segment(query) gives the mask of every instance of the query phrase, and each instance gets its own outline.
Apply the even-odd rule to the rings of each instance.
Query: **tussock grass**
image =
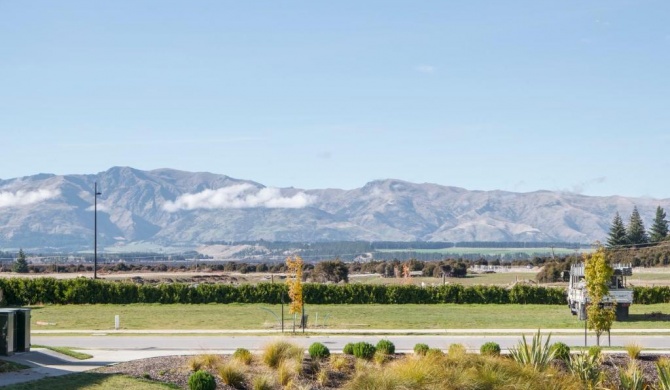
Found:
[[[638,359],[642,350],[641,346],[635,343],[632,343],[625,345],[624,349],[625,349],[629,357],[634,360]]]
[[[345,372],[349,371],[350,367],[349,368],[349,363],[346,357],[341,355],[331,355],[330,358],[330,364],[333,370],[337,371],[338,372]]]
[[[202,354],[204,355],[199,355],[199,357],[204,367],[211,368],[209,369],[215,370],[222,364],[223,360],[221,356],[213,354]]]
[[[271,368],[277,368],[284,360],[297,360],[301,362],[304,354],[303,348],[285,341],[276,341],[265,346],[262,355],[262,361]]]
[[[204,366],[202,359],[198,356],[192,356],[187,362],[187,366],[190,371],[195,372],[201,370]]]
[[[291,382],[296,375],[295,370],[295,366],[288,361],[282,360],[277,368],[277,378],[279,382],[282,386],[287,387],[290,382]]]
[[[549,368],[543,372],[536,371],[529,367],[521,366],[510,359],[476,354],[467,354],[457,357],[433,355],[417,359],[409,356],[394,361],[382,367],[370,370],[359,370],[351,381],[344,388],[348,390],[361,389],[373,390],[402,389],[443,389],[447,390],[466,389],[493,389],[497,388],[546,390],[575,390],[583,388],[581,382],[575,381],[572,377]]]
[[[253,362],[253,357],[252,353],[248,350],[244,348],[239,348],[237,349],[236,349],[232,356],[233,359],[245,365],[249,365]]]
[[[266,375],[260,375],[255,377],[254,377],[252,381],[252,389],[255,390],[272,390],[274,387],[274,383],[271,377],[270,377]]]
[[[318,372],[316,376],[316,381],[320,386],[324,387],[328,385],[329,377],[329,371],[325,368],[321,368]]]
[[[464,356],[467,352],[467,351],[466,347],[462,344],[456,343],[449,345],[448,352],[447,352],[449,357],[452,358],[456,358]]]
[[[246,380],[243,368],[240,367],[241,364],[234,360],[231,360],[230,362],[218,368],[218,373],[220,378],[223,383],[236,389],[244,389]]]

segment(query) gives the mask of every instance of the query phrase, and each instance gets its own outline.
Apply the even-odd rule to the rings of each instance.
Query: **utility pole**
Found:
[[[98,192],[97,185],[97,180],[94,184],[94,279],[97,279],[97,196],[101,195],[101,192]]]

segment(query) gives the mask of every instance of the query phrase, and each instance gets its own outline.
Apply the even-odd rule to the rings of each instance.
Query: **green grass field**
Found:
[[[119,389],[130,390],[155,390],[178,389],[178,387],[151,381],[137,379],[121,375],[107,374],[88,372],[55,377],[50,377],[35,381],[3,387],[3,389],[12,390],[64,389],[91,390],[115,390]]]
[[[420,305],[306,305],[305,313],[309,315],[309,325],[314,326],[318,314],[318,326],[322,327],[325,321],[328,329],[450,329],[485,328],[581,328],[583,323],[570,313],[566,305],[555,306],[541,305],[458,305],[454,304]],[[154,329],[196,329],[219,330],[246,329],[268,329],[278,326],[278,321],[267,309],[278,315],[281,309],[279,305],[237,304],[170,305],[150,304],[134,304],[130,305],[75,305],[35,307],[32,313],[32,329],[89,330],[99,330],[108,331],[113,329],[115,315],[120,315],[121,328],[129,330]],[[631,310],[631,320],[626,322],[616,322],[614,328],[655,328],[667,326],[667,321],[649,318],[643,314],[654,312],[670,313],[670,304],[632,305]],[[287,306],[285,308],[286,327],[290,323]],[[56,323],[54,325],[37,325],[38,322]]]

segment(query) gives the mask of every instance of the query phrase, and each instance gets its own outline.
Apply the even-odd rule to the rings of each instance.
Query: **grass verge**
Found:
[[[333,329],[365,328],[374,329],[511,329],[521,328],[538,329],[583,329],[583,322],[571,315],[566,305],[469,305],[447,304],[423,305],[407,304],[403,305],[306,305],[305,310],[309,317],[308,325],[314,327],[318,313],[318,325]],[[112,331],[114,315],[120,315],[121,328],[126,330],[153,329],[266,329],[278,326],[278,319],[268,311],[278,315],[281,311],[280,305],[245,304],[212,304],[190,305],[131,304],[127,305],[51,305],[32,308],[32,330],[93,330]],[[670,303],[651,305],[634,305],[630,307],[631,321],[615,322],[613,329],[665,327],[666,323],[643,314],[654,312],[670,313]],[[286,330],[292,325],[292,320],[285,319]],[[53,323],[56,325],[38,325],[38,323]]]
[[[66,355],[79,360],[84,360],[92,358],[93,356],[89,354],[78,352],[69,347],[58,347],[42,345],[36,345],[34,344],[30,347],[35,348],[41,348],[48,349],[61,354]]]

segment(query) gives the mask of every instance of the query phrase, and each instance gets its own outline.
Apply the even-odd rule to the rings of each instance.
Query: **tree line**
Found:
[[[628,225],[626,227],[618,211],[615,215],[612,222],[607,240],[607,248],[617,248],[638,247],[651,244],[655,244],[668,240],[668,222],[666,219],[666,213],[662,207],[658,206],[652,226],[647,233],[637,207],[634,208],[630,216]]]

